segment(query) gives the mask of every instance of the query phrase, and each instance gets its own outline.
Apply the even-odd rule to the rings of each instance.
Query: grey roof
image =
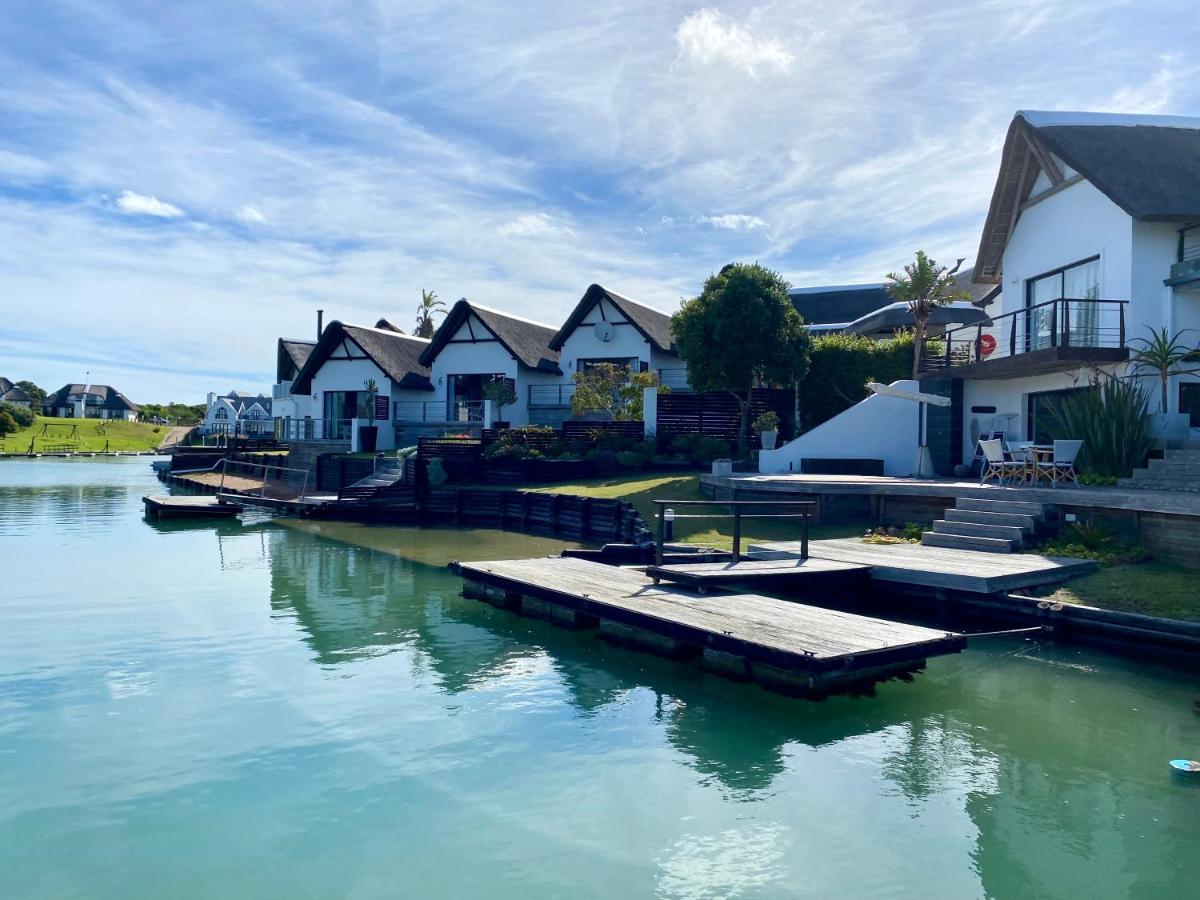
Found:
[[[479,305],[461,298],[450,310],[421,356],[421,364],[429,366],[454,335],[473,314],[521,365],[533,370],[562,374],[558,364],[559,354],[549,346],[556,333],[553,327]]]
[[[239,416],[256,403],[263,407],[266,412],[271,413],[272,399],[264,394],[235,390],[219,396],[229,401]]]
[[[14,383],[4,377],[0,376],[0,393],[7,392],[15,387]]]
[[[966,268],[959,271],[954,278],[956,287],[970,295],[968,301],[982,308],[994,303],[1001,292],[1001,285],[983,284],[974,281],[974,268]]]
[[[657,350],[667,353],[675,353],[674,344],[670,329],[671,315],[614,292],[598,284],[592,284],[585,292],[566,322],[549,343],[551,350],[560,351],[568,338],[585,319],[594,306],[605,298],[622,313],[645,339]]]
[[[136,412],[139,408],[120,392],[108,385],[93,384],[88,386],[87,394],[101,398],[100,408],[114,410],[128,410]],[[78,383],[71,383],[64,386],[46,397],[42,404],[43,408],[63,406],[67,404],[69,395],[83,393],[85,385]]]
[[[1189,221],[1200,219],[1200,119],[1177,117],[1019,111],[1010,124],[976,262],[975,278],[984,283],[998,283],[1002,256],[1014,226],[1040,172],[1046,171],[1055,187],[1067,183],[1055,162],[1056,158],[1082,176],[1133,218],[1145,221]]]
[[[0,401],[19,403],[28,403],[31,399],[27,392],[15,385],[0,393]]]
[[[788,291],[793,305],[808,325],[819,325],[848,323],[894,302],[882,283],[870,284],[793,288]]]
[[[415,390],[433,390],[428,366],[421,362],[422,353],[429,347],[429,341],[387,330],[363,326],[349,325],[334,320],[325,329],[320,340],[312,351],[294,382],[292,393],[303,394],[310,392],[312,377],[346,337],[355,344],[400,388]]]

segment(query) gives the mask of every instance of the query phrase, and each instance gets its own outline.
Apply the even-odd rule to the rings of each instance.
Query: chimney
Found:
[[[323,317],[324,309],[317,309],[317,340],[320,340],[323,330]]]

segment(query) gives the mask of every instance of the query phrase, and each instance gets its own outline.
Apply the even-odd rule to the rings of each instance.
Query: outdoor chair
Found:
[[[990,440],[981,440],[979,445],[984,457],[984,463],[980,481],[981,485],[989,479],[995,479],[1001,486],[1011,480],[1024,475],[1025,467],[1023,462],[1014,461],[1006,457],[1002,439],[997,438]]]
[[[1052,487],[1056,487],[1059,482],[1070,482],[1078,485],[1078,479],[1074,464],[1083,444],[1082,440],[1054,440],[1051,459],[1045,460],[1039,460],[1036,464],[1037,475],[1049,478]]]

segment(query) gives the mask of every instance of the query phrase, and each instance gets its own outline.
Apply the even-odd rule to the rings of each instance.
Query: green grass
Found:
[[[1149,562],[1106,567],[1058,588],[1049,598],[1058,602],[1088,605],[1108,609],[1169,618],[1200,621],[1200,595],[1195,588],[1200,572],[1164,562]]]
[[[687,500],[702,500],[698,475],[648,474],[533,486],[524,489],[547,493],[563,493],[603,498],[627,500],[635,506],[649,527],[654,528],[656,509],[652,501],[656,499]],[[732,546],[732,520],[698,520],[676,519],[675,540],[727,548]],[[743,547],[749,542],[795,540],[800,538],[800,520],[747,518],[743,520],[742,533]],[[811,525],[810,537],[814,539],[860,536],[870,527],[867,523],[832,525]],[[718,506],[695,511],[723,514]]]
[[[31,428],[19,430],[2,438],[3,452],[12,453],[28,452],[32,438],[34,452],[47,452],[47,446],[66,445],[79,452],[103,451],[107,442],[109,451],[142,451],[156,448],[169,429],[169,426],[154,426],[149,424],[89,419],[64,419],[38,416]],[[50,424],[49,435],[40,434],[46,424]],[[71,425],[78,425],[78,433],[73,438]]]

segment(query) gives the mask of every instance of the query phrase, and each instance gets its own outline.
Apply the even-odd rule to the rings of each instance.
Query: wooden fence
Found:
[[[429,491],[422,505],[422,517],[478,527],[495,527],[556,534],[585,541],[641,544],[652,540],[652,534],[632,504],[623,500],[510,490],[493,490],[474,488],[440,488]]]
[[[741,422],[739,404],[736,398],[727,392],[711,392],[700,394],[676,393],[662,395],[658,398],[657,431],[660,446],[666,447],[674,437],[683,434],[697,434],[726,441],[732,444],[738,440]],[[790,389],[755,389],[751,395],[750,415],[752,420],[765,411],[772,410],[778,415],[780,422],[781,441],[790,439],[794,434],[794,391]],[[759,448],[759,436],[751,433],[751,448]]]

